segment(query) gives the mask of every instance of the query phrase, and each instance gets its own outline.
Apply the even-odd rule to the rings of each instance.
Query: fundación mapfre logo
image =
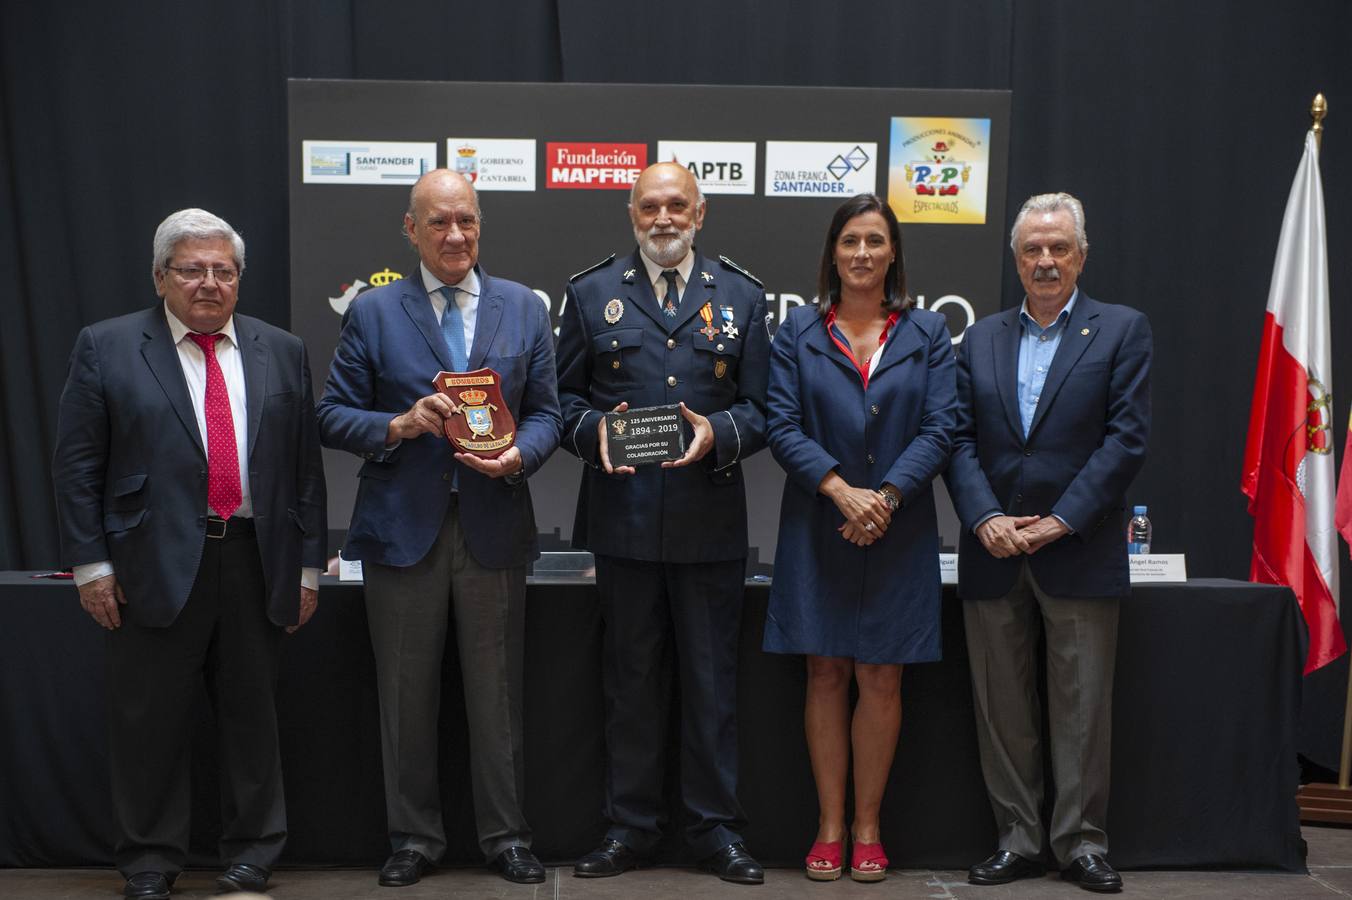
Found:
[[[765,196],[846,197],[876,190],[876,142],[831,142],[767,141],[764,189]]]
[[[892,119],[887,200],[900,221],[921,223],[980,224],[986,222],[986,203],[989,180],[990,120],[931,117],[896,117]]]
[[[426,172],[436,167],[436,142],[358,142],[303,140],[302,145],[302,183],[335,184],[411,184]]]
[[[534,191],[536,187],[536,141],[532,139],[499,139],[451,137],[446,140],[448,167],[469,179],[479,191]]]
[[[729,194],[754,195],[756,190],[756,142],[720,142],[658,141],[657,161],[678,163],[691,171],[697,179],[703,194]]]
[[[606,189],[629,190],[647,164],[648,146],[644,143],[598,143],[588,142],[566,143],[547,142],[546,150],[547,189]]]
[[[339,297],[328,297],[328,303],[335,313],[343,315],[356,297],[360,294],[372,288],[384,286],[404,278],[403,274],[395,272],[386,267],[383,270],[371,273],[365,279],[357,278],[350,283],[341,283]]]

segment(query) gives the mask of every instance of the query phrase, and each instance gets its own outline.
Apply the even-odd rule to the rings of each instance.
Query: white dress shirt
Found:
[[[248,477],[247,434],[248,421],[243,366],[232,317],[219,332],[224,338],[215,344],[215,354],[223,375],[230,403],[241,487],[241,503],[232,516],[252,519],[253,513]],[[205,411],[206,373],[206,356],[200,346],[189,337],[191,330],[169,311],[166,304],[165,313],[187,386],[203,448],[209,447]],[[208,515],[219,515],[218,511],[208,508]]]

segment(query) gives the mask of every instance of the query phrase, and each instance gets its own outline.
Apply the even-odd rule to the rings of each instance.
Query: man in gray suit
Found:
[[[234,310],[245,261],[244,240],[223,220],[198,208],[167,216],[154,235],[152,274],[162,304],[86,327],[78,335],[60,405],[53,469],[64,561],[73,567],[82,606],[106,630],[112,806],[119,834],[115,855],[128,898],[164,900],[184,864],[189,834],[189,751],[194,704],[204,677],[222,738],[222,856],[230,865],[216,882],[222,891],[263,891],[287,837],[274,694],[283,634],[304,624],[316,610],[319,570],[325,563],[325,491],[307,356],[299,338]]]
[[[947,480],[962,527],[959,551],[959,584],[971,663],[981,761],[998,831],[999,851],[968,872],[973,884],[1000,884],[1042,874],[1041,858],[1047,842],[1066,879],[1097,893],[1121,890],[1121,878],[1106,861],[1112,696],[1119,600],[1130,592],[1124,534],[1126,490],[1144,461],[1150,424],[1149,372],[1153,345],[1147,317],[1128,307],[1095,301],[1076,287],[1088,251],[1083,208],[1073,196],[1059,193],[1030,197],[1015,219],[1010,242],[1026,296],[1022,305],[988,317],[968,328],[958,352],[958,419]],[[1045,631],[1051,751],[1057,792],[1048,835],[1041,820],[1043,784],[1040,716],[1034,655],[1040,629]]]

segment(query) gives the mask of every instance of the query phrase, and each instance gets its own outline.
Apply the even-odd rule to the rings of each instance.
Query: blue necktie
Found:
[[[467,354],[462,316],[455,298],[458,288],[451,286],[446,286],[441,289],[446,299],[446,304],[441,321],[441,329],[449,351],[454,370],[458,372],[467,370]]]

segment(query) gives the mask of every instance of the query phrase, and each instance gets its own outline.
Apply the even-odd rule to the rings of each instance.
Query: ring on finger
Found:
[[[872,531],[874,528],[874,523],[869,522],[865,524],[865,530]]]

